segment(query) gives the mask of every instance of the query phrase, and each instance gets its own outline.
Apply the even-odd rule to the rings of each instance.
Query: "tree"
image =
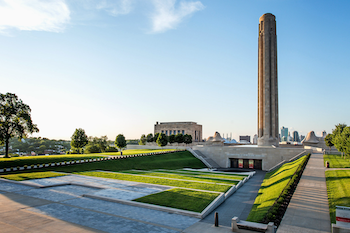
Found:
[[[146,138],[147,142],[153,142],[154,141],[153,134],[151,133],[147,135]]]
[[[80,128],[78,130],[77,128],[71,137],[71,146],[74,148],[76,148],[78,153],[80,153],[80,149],[84,147],[84,146],[88,144],[88,138],[86,134],[85,133],[84,129]]]
[[[89,153],[96,153],[105,152],[108,145],[108,138],[107,136],[103,136],[99,138],[97,137],[91,137],[91,135],[88,139],[89,141],[86,147],[86,152]]]
[[[173,134],[169,136],[168,139],[169,143],[174,143],[175,141],[175,135]]]
[[[139,145],[146,145],[147,138],[146,137],[144,134],[142,134],[139,142]]]
[[[346,124],[338,124],[334,130],[333,129],[332,135],[333,133],[333,138],[332,142],[337,149],[339,151],[343,153],[345,152],[345,142],[342,133],[344,129],[345,127],[346,129]]]
[[[343,145],[344,149],[344,153],[349,156],[350,154],[350,126],[346,127],[345,127],[342,132]]]
[[[187,134],[185,134],[183,138],[184,143],[188,144],[192,143],[192,136]]]
[[[115,141],[115,145],[121,150],[126,147],[127,143],[126,145],[126,141],[124,135],[120,134],[116,137]]]
[[[153,136],[153,141],[156,142],[160,134],[161,133],[155,133],[154,138]]]
[[[25,104],[14,94],[10,93],[0,94],[0,142],[5,143],[5,157],[9,159],[8,149],[9,151],[9,140],[14,137],[18,137],[20,139],[27,137],[27,135],[36,132],[40,132],[36,125],[32,123],[31,116],[31,110],[29,106]]]
[[[331,147],[334,146],[333,141],[332,143],[333,139],[333,135],[332,134],[328,134],[324,139],[326,146],[330,147],[329,148],[329,151],[331,151]]]
[[[158,145],[158,146],[162,147],[167,145],[168,142],[167,137],[164,133],[163,133],[159,134],[159,135],[156,141],[156,142]]]
[[[184,141],[184,136],[181,134],[177,134],[175,137],[175,142],[179,143],[183,143]]]

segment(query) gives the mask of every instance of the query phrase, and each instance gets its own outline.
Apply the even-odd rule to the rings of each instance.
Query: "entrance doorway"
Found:
[[[234,158],[230,158],[230,167],[232,168],[236,168],[251,169],[262,170],[262,160],[260,159],[244,159]]]

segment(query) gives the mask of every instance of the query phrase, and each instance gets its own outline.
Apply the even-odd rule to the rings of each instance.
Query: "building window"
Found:
[[[170,130],[169,133],[170,136],[172,134],[172,130]]]
[[[186,131],[182,130],[182,134],[184,135],[185,133],[184,132]]]
[[[178,134],[180,134],[180,130],[178,130]]]
[[[166,129],[165,134],[168,135],[168,131]]]
[[[164,130],[162,130],[162,133],[164,133]]]

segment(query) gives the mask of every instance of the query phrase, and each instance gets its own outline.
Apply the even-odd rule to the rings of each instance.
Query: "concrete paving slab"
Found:
[[[11,183],[3,181],[0,181],[0,190],[2,191],[11,192],[25,190],[29,190],[34,188],[32,187],[31,187],[19,184]]]
[[[185,229],[200,220],[197,218],[189,217],[181,215],[175,214],[144,208],[117,203],[94,199],[86,198],[82,198],[78,199],[74,199],[65,201],[62,203],[85,208],[97,211],[115,215],[138,220],[146,222],[156,223],[175,228],[181,229]]]
[[[323,160],[323,155],[314,153],[311,156],[295,191],[280,225],[277,231],[279,233],[301,232],[310,233],[318,232],[322,233],[331,232],[331,228],[326,184],[325,175],[325,170]]]
[[[149,194],[139,192],[122,190],[118,189],[102,189],[102,190],[95,192],[94,195],[104,197],[119,199],[123,200],[127,200],[132,201],[130,200],[136,199],[147,195]]]
[[[183,233],[232,233],[231,227],[223,226],[219,225],[218,227],[215,227],[214,224],[207,223],[203,222],[199,222],[195,224],[184,230]]]
[[[14,193],[5,193],[0,195],[0,212],[5,212],[10,211],[17,210],[29,207],[33,207],[48,204],[52,202],[36,198],[32,198]]]
[[[51,216],[55,218],[85,226],[99,230],[107,232],[134,233],[144,232],[165,233],[170,233],[181,232],[178,230],[172,229],[144,223],[127,219],[96,212],[89,211],[87,210],[65,205],[57,203],[47,204],[43,206],[27,209],[34,212]]]
[[[16,192],[16,193],[27,196],[34,197],[46,200],[57,202],[63,201],[68,199],[77,198],[81,197],[81,195],[86,194],[91,194],[95,192],[100,190],[100,189],[84,187],[80,186],[72,185],[66,185],[64,186],[60,186],[48,188],[34,189],[27,190],[21,191]]]

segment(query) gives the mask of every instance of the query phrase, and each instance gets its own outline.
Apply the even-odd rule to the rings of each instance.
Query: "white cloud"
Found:
[[[200,1],[192,2],[187,2],[181,1],[177,9],[175,7],[176,0],[152,0],[155,7],[155,12],[152,17],[152,26],[153,24],[152,31],[155,32],[163,32],[170,29],[174,29],[185,17],[190,15],[197,11],[204,10],[204,5]]]
[[[129,14],[131,12],[133,5],[133,0],[122,0],[112,1],[102,0],[104,1],[100,1],[97,5],[97,9],[102,9],[106,11],[114,16],[121,15]]]
[[[51,32],[62,32],[70,19],[70,13],[69,9],[64,0],[0,0],[0,33],[6,33],[6,30],[14,28],[21,30],[48,31]]]

